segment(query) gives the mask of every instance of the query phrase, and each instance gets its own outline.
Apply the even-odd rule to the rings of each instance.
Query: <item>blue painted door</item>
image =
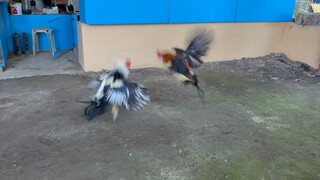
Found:
[[[93,25],[98,24],[143,24],[168,23],[169,20],[168,13],[169,0],[94,0],[96,1],[88,0],[80,0],[80,11],[81,15],[80,17],[82,22]]]
[[[239,22],[288,22],[292,21],[292,17],[294,9],[295,4],[295,0],[254,0],[256,1],[248,0],[238,0],[238,4],[236,21]]]
[[[237,0],[170,0],[170,23],[199,23],[204,22],[202,23],[209,22],[234,22],[235,20],[237,4]]]

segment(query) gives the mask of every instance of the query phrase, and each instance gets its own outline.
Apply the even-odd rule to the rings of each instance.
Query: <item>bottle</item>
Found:
[[[22,13],[25,14],[31,14],[32,10],[31,12],[30,1],[28,0],[22,0]]]
[[[38,2],[37,2],[33,0],[30,1],[31,5],[32,14],[43,14],[42,10],[43,8],[42,6],[41,11],[38,9],[37,8]]]

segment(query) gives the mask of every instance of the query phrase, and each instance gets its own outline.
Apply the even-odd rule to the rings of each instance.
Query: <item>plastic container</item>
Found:
[[[10,6],[10,11],[12,15],[22,15],[22,4],[20,3],[11,3]]]
[[[44,4],[42,0],[34,0],[36,4],[35,6],[37,10],[41,11],[41,13],[44,8]]]

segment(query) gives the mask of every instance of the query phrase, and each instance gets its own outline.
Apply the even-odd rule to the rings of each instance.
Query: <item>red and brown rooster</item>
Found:
[[[170,71],[174,73],[174,76],[178,78],[182,82],[185,84],[190,84],[194,85],[197,89],[200,96],[203,97],[204,93],[200,88],[198,84],[198,80],[197,75],[190,68],[196,68],[201,66],[204,62],[200,57],[206,56],[210,46],[213,40],[213,35],[212,37],[211,31],[205,30],[201,30],[196,33],[191,39],[192,40],[188,43],[188,47],[184,50],[179,48],[171,48],[174,50],[175,54],[168,51],[164,52],[157,51],[157,56]]]

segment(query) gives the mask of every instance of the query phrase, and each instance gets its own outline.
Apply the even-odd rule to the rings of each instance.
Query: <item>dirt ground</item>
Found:
[[[91,98],[94,92],[86,87],[92,74],[41,76],[0,81],[0,179],[19,179],[23,180],[44,179],[80,180],[89,179],[127,180],[132,179],[166,179],[170,180],[195,179],[265,179],[320,179],[320,78],[307,78],[304,73],[309,67],[300,63],[291,61],[281,54],[272,54],[267,56],[230,61],[207,63],[195,72],[199,75],[200,85],[206,93],[204,100],[198,99],[196,89],[178,83],[172,76],[163,70],[152,68],[133,70],[130,78],[143,84],[150,90],[151,100],[150,104],[139,112],[129,112],[122,109],[116,122],[112,122],[110,111],[90,122],[84,119],[83,112],[85,105],[76,101]]]

